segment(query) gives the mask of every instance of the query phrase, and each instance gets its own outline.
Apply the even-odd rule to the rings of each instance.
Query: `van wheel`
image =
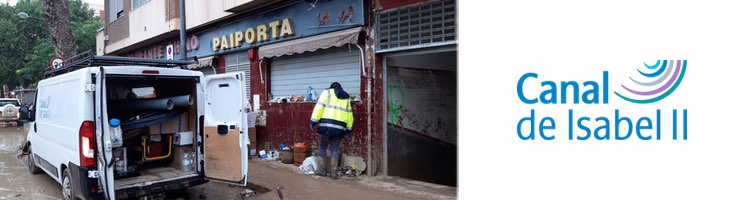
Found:
[[[72,198],[72,194],[71,183],[69,175],[69,169],[66,168],[63,175],[62,182],[62,188],[63,196],[65,200],[71,200]]]
[[[29,155],[27,155],[27,163],[29,171],[32,174],[38,174],[42,171],[41,170],[35,163],[31,146],[29,146],[28,153],[29,151]]]

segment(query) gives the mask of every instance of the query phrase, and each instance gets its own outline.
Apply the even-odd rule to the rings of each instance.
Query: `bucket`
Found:
[[[292,164],[294,160],[293,159],[293,152],[290,150],[281,150],[283,151],[279,151],[279,156],[282,163],[287,164]]]
[[[308,150],[307,146],[303,143],[295,143],[293,147],[294,152],[292,153],[294,154],[293,159],[294,164],[298,165],[302,164],[302,163],[308,155]]]

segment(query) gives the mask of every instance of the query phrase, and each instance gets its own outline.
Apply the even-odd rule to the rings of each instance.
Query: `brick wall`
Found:
[[[179,0],[166,0],[165,12],[166,16],[166,20],[174,19],[175,18],[179,18]]]
[[[268,92],[270,91],[269,68],[271,64],[269,60],[264,60],[262,64],[263,76],[263,81],[261,81],[261,76],[258,70],[259,61],[251,61],[251,88],[252,94],[248,94],[251,99],[253,94],[257,94],[260,96],[260,109],[266,111],[267,115],[267,122],[265,127],[257,127],[258,139],[257,137],[259,148],[265,148],[266,143],[271,149],[278,148],[279,144],[285,144],[290,145],[299,142],[307,143],[309,147],[317,147],[317,133],[309,129],[309,120],[313,109],[316,103],[268,103]],[[365,91],[367,80],[363,77],[361,83],[362,101],[352,103],[355,120],[352,137],[346,138],[342,141],[341,150],[341,154],[359,156],[367,159],[367,117],[370,116],[367,112],[367,95]],[[373,152],[378,151],[373,158],[376,159],[382,159],[382,128],[377,128],[373,130]],[[381,167],[377,166],[373,169],[378,169]],[[381,163],[379,160],[374,163]],[[376,88],[378,83],[374,83]],[[376,119],[373,123],[378,123]],[[378,122],[382,124],[382,119]]]
[[[113,43],[129,37],[129,25],[128,14],[131,9],[131,0],[123,0],[123,12],[122,16],[111,23],[106,24],[106,30],[105,34],[109,36],[109,43]],[[105,3],[105,10],[108,10],[104,13],[109,13],[109,4],[108,6],[109,1],[107,0]],[[111,20],[107,19],[107,23]],[[110,16],[105,16],[108,17]]]

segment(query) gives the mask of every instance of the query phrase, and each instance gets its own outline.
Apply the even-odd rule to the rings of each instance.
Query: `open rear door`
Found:
[[[244,75],[242,72],[206,76],[205,91],[206,96],[205,100],[204,137],[205,144],[204,163],[205,175],[210,179],[224,181],[238,184],[245,185],[247,180],[247,143],[248,138],[247,133],[247,119],[246,109],[247,102]]]
[[[104,71],[104,68],[100,67],[100,71],[96,74],[95,95],[95,123],[97,150],[97,160],[96,165],[98,169],[99,181],[103,191],[105,199],[115,199],[114,178],[112,163],[112,146],[110,136],[108,122],[107,124],[108,118],[106,110],[107,106],[106,95],[106,75]]]

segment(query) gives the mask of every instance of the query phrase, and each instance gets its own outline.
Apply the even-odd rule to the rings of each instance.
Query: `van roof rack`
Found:
[[[65,60],[63,66],[59,68],[47,70],[45,73],[45,78],[53,77],[62,74],[88,67],[103,66],[129,66],[136,65],[171,68],[178,67],[181,69],[185,69],[187,65],[197,63],[197,57],[191,57],[192,60],[174,60],[158,59],[138,58],[114,56],[95,56],[90,49],[84,52]]]

